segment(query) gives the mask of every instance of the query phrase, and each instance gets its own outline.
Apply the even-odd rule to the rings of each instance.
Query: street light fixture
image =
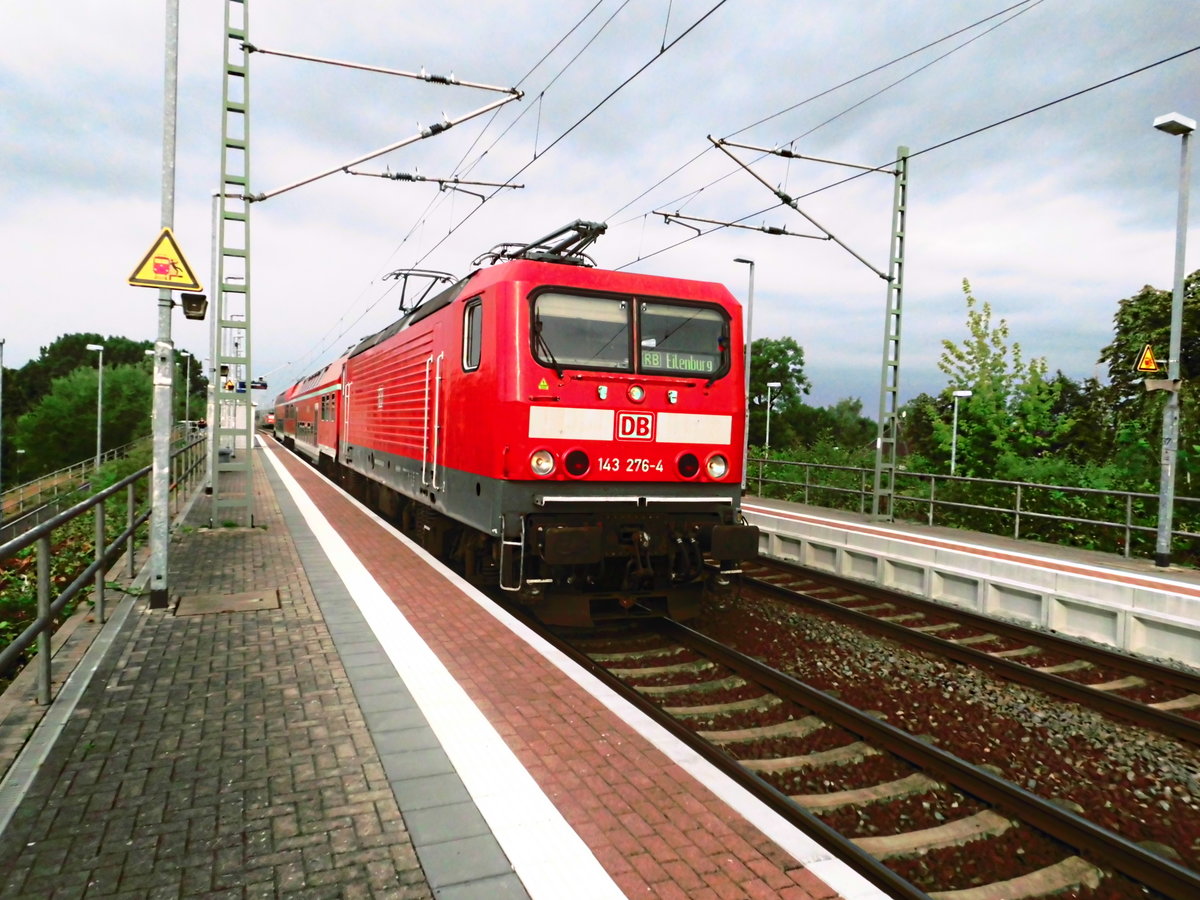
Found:
[[[770,429],[771,407],[771,390],[781,388],[781,382],[767,382],[767,401],[766,422],[765,445],[765,455],[769,456],[770,446]]]
[[[1163,414],[1160,490],[1155,565],[1162,568],[1170,565],[1174,496],[1174,479],[1179,433],[1179,396],[1184,274],[1190,174],[1189,153],[1189,138],[1197,125],[1196,121],[1175,112],[1157,117],[1153,124],[1156,129],[1181,138],[1181,154],[1175,254],[1168,362],[1168,395]]]
[[[952,393],[953,399],[953,416],[952,439],[950,474],[954,477],[956,465],[956,453],[957,435],[959,399],[972,397],[972,390],[957,390]]]
[[[744,356],[745,378],[745,395],[746,399],[744,429],[742,488],[743,492],[747,489],[748,481],[749,433],[749,404],[752,349],[752,322],[754,295],[754,283],[755,261],[743,258],[735,258],[733,262],[749,265],[749,277],[747,307],[745,322],[745,352]]]
[[[88,343],[85,348],[90,351],[98,351],[98,379],[97,402],[96,449],[95,454],[94,467],[97,471],[101,466],[102,446],[102,428],[103,364],[104,345]]]

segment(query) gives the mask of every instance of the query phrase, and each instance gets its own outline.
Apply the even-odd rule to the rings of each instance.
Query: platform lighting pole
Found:
[[[1157,567],[1168,567],[1171,561],[1171,541],[1173,528],[1174,480],[1179,433],[1180,405],[1179,395],[1181,374],[1180,367],[1184,277],[1190,174],[1189,151],[1190,134],[1196,129],[1196,121],[1174,112],[1155,118],[1154,128],[1181,138],[1181,146],[1174,274],[1171,311],[1168,365],[1168,394],[1163,413],[1160,491],[1155,561]]]
[[[953,415],[952,438],[950,469],[951,476],[955,476],[956,462],[956,452],[959,404],[960,398],[968,398],[973,395],[971,390],[957,390],[953,392]]]
[[[770,445],[770,430],[771,408],[771,390],[780,388],[782,386],[780,382],[766,382],[767,392],[766,428],[765,435],[765,455],[769,457]]]
[[[743,467],[741,487],[743,492],[747,491],[748,481],[748,454],[750,411],[749,403],[752,353],[752,321],[753,313],[755,261],[748,259],[735,257],[734,262],[748,265],[749,270],[748,293],[745,322],[745,351],[744,356],[745,378],[745,408],[743,462]]]
[[[174,350],[171,335],[171,315],[174,304],[170,289],[159,289],[158,308],[158,331],[155,346],[153,381],[153,411],[152,418],[153,450],[151,488],[149,608],[166,609],[168,604],[169,495],[171,470],[170,445]],[[161,223],[164,228],[173,228],[174,218],[178,70],[179,0],[166,0],[163,148],[161,188]]]
[[[98,374],[97,407],[96,445],[94,469],[98,470],[101,464],[102,450],[102,420],[103,410],[102,406],[103,390],[103,364],[104,344],[87,344],[86,349],[90,351],[98,351]]]

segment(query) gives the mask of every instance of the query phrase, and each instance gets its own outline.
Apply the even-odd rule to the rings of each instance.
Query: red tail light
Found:
[[[695,476],[699,469],[699,461],[694,454],[688,453],[680,457],[677,464],[680,475],[685,478],[691,478]]]
[[[567,473],[573,476],[580,477],[587,473],[590,467],[590,460],[587,454],[581,450],[572,450],[566,455],[564,463]]]

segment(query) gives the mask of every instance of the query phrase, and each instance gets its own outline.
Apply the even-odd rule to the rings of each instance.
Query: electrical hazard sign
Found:
[[[169,228],[165,228],[128,280],[129,285],[181,290],[193,292],[202,290],[201,285],[184,257]]]
[[[1157,372],[1159,369],[1159,365],[1156,359],[1152,348],[1150,344],[1146,344],[1138,358],[1136,367],[1136,371],[1141,372]]]

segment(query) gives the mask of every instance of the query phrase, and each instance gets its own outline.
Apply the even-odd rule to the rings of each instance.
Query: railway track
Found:
[[[827,846],[893,896],[972,900],[1060,895],[1098,897],[1200,897],[1200,875],[997,774],[990,767],[975,765],[889,722],[878,713],[856,707],[704,635],[665,620],[648,630],[571,641],[573,654],[788,819]]]
[[[746,580],[757,589],[807,610],[816,610],[910,646],[990,672],[1005,679],[1096,709],[1105,714],[1200,747],[1200,674],[1160,664],[1068,638],[941,604],[762,559],[744,568]]]

